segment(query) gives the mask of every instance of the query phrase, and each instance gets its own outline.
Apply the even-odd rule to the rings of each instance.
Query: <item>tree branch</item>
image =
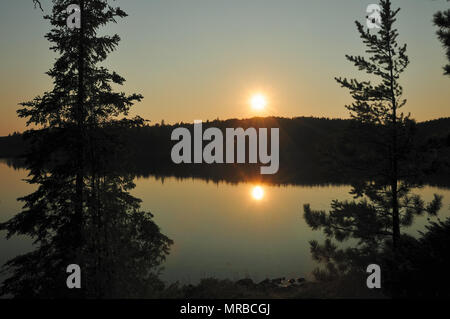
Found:
[[[40,2],[40,0],[33,0],[34,8],[36,9],[38,6],[39,8],[43,13],[43,10],[42,6]]]

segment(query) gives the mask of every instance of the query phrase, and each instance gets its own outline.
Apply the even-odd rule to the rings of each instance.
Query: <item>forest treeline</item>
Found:
[[[161,123],[125,129],[120,133],[124,147],[122,151],[121,165],[126,172],[141,177],[155,176],[163,178],[173,176],[181,178],[198,177],[216,182],[223,181],[234,183],[246,180],[263,180],[277,184],[299,184],[306,185],[329,184],[347,184],[352,177],[345,173],[345,167],[339,167],[334,163],[335,153],[344,150],[351,146],[353,152],[357,151],[358,145],[352,145],[345,136],[352,133],[353,120],[306,117],[287,118],[277,117],[257,117],[248,119],[234,119],[207,121],[203,123],[203,128],[216,127],[223,131],[227,128],[265,128],[278,127],[280,131],[280,171],[272,176],[261,176],[259,172],[259,164],[215,164],[211,165],[193,164],[173,164],[170,156],[172,147],[177,141],[171,141],[171,132],[178,127],[185,127],[192,131],[194,124],[179,123],[172,125]],[[431,155],[434,160],[424,176],[424,183],[444,187],[450,187],[450,169],[448,165],[450,157],[450,118],[441,118],[415,124],[417,146],[425,152]],[[10,159],[9,164],[20,167],[20,155],[26,153],[27,145],[21,133],[14,133],[9,136],[0,138],[0,157]],[[353,129],[357,134],[361,134],[361,125]]]

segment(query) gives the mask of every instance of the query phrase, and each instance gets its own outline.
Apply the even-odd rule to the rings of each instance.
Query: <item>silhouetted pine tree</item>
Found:
[[[365,29],[361,23],[356,22],[361,39],[367,48],[365,52],[371,55],[368,60],[361,56],[346,56],[358,69],[374,75],[380,80],[375,86],[369,81],[348,80],[344,78],[336,78],[337,82],[349,90],[355,101],[352,105],[347,106],[353,118],[360,122],[375,126],[381,126],[386,129],[382,131],[383,137],[378,144],[384,146],[382,156],[388,159],[388,163],[382,162],[382,169],[384,177],[381,182],[385,184],[387,178],[390,188],[387,193],[389,198],[384,198],[383,201],[389,201],[391,209],[393,242],[395,247],[400,234],[399,189],[398,190],[399,172],[399,161],[405,150],[401,154],[399,147],[399,134],[401,129],[406,128],[409,117],[399,113],[399,109],[406,104],[406,100],[401,98],[403,90],[399,83],[400,74],[405,70],[409,63],[406,53],[406,44],[400,47],[397,41],[398,33],[393,27],[397,15],[400,9],[391,10],[391,2],[382,0],[380,4],[382,8],[381,15],[382,23],[378,35],[371,33],[369,29]],[[369,185],[367,190],[373,189],[379,197],[378,185]],[[383,186],[381,192],[386,193]]]
[[[418,196],[410,193],[411,187],[421,187],[417,163],[422,156],[413,146],[414,131],[415,123],[398,110],[407,103],[402,97],[402,88],[399,83],[400,74],[406,69],[409,62],[406,52],[406,45],[399,46],[397,39],[398,33],[394,26],[399,9],[391,10],[391,0],[381,0],[381,29],[376,33],[366,29],[361,23],[355,22],[361,38],[366,47],[368,57],[347,55],[346,58],[360,70],[365,71],[376,84],[366,80],[362,81],[354,79],[336,78],[337,82],[349,90],[354,100],[348,107],[355,124],[348,141],[355,145],[343,164],[364,178],[365,182],[355,182],[351,194],[358,200],[346,201],[333,201],[331,205],[332,209],[329,213],[311,210],[309,205],[304,205],[304,217],[312,229],[323,229],[327,237],[324,245],[320,245],[317,241],[311,241],[311,251],[315,259],[326,264],[326,271],[316,270],[317,277],[328,278],[353,271],[364,273],[366,266],[374,261],[385,244],[391,245],[395,248],[399,246],[401,226],[410,226],[415,216],[427,213],[434,216],[441,207],[441,197],[436,195],[431,203],[427,204]],[[331,241],[332,237],[339,242],[354,238],[356,246],[341,250]]]
[[[143,126],[142,118],[127,119],[128,112],[135,101],[140,101],[143,96],[136,94],[129,95],[112,91],[112,85],[122,85],[125,81],[122,77],[100,65],[117,46],[120,40],[119,36],[98,35],[100,28],[127,15],[120,8],[111,6],[107,0],[79,0],[82,28],[70,30],[66,25],[68,5],[74,4],[74,0],[53,0],[52,14],[45,16],[53,27],[46,37],[53,45],[51,49],[59,55],[53,67],[47,73],[53,80],[53,89],[29,102],[22,103],[23,108],[18,111],[19,116],[29,119],[27,124],[35,124],[43,129],[25,132],[33,147],[26,157],[27,167],[30,171],[27,182],[38,187],[35,192],[20,199],[24,204],[24,210],[8,221],[0,225],[0,229],[7,230],[8,236],[25,235],[32,237],[37,249],[9,261],[2,270],[10,276],[2,285],[0,294],[22,297],[143,297],[156,285],[160,285],[157,279],[158,268],[168,251],[171,240],[160,233],[158,226],[153,222],[151,214],[139,211],[140,201],[128,193],[134,187],[131,176],[124,176],[119,174],[121,164],[116,161],[121,150],[119,135],[124,128]],[[70,264],[79,264],[82,271],[83,289],[70,291],[66,286],[66,267]]]

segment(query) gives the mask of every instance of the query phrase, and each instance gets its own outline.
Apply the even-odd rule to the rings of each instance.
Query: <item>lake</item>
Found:
[[[201,179],[149,178],[136,178],[136,187],[131,193],[142,200],[142,209],[153,213],[155,221],[161,228],[162,232],[175,242],[165,264],[161,278],[168,282],[197,283],[199,279],[207,277],[226,278],[235,280],[248,277],[258,281],[266,278],[289,277],[302,277],[311,278],[310,272],[317,265],[310,256],[309,241],[314,239],[322,241],[324,237],[320,231],[312,231],[303,219],[303,205],[309,203],[313,209],[328,210],[332,199],[352,199],[349,194],[350,186],[284,186],[247,182],[235,184],[207,182]],[[20,211],[21,205],[16,199],[33,191],[34,187],[27,184],[22,180],[27,176],[26,170],[9,167],[4,161],[0,161],[0,175],[2,179],[0,186],[0,222],[4,222]],[[21,253],[29,251],[32,246],[30,238],[16,238],[4,240],[4,233],[0,233],[0,264]],[[430,201],[435,192],[444,196],[443,207],[439,215],[441,219],[450,215],[450,189],[443,189],[427,186],[414,192],[423,196],[423,200]],[[414,234],[423,229],[427,221],[427,217],[420,217],[406,232]]]

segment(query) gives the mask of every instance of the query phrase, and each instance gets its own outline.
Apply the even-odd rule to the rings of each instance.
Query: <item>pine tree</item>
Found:
[[[369,60],[362,56],[346,56],[347,60],[354,64],[359,70],[364,71],[380,79],[379,83],[374,85],[369,81],[348,80],[344,78],[335,78],[342,87],[349,89],[355,102],[346,108],[351,112],[352,117],[361,122],[381,126],[386,129],[383,137],[391,140],[381,142],[389,147],[382,153],[390,162],[383,165],[387,167],[384,171],[390,185],[389,197],[391,197],[392,219],[392,234],[394,246],[396,246],[400,233],[399,198],[398,182],[399,178],[399,162],[402,155],[399,151],[399,129],[406,127],[409,117],[399,113],[399,109],[406,104],[406,100],[401,98],[403,90],[399,83],[400,76],[409,64],[409,60],[406,54],[406,44],[400,47],[397,42],[398,31],[392,27],[400,9],[391,10],[391,2],[383,0],[379,2],[382,8],[381,15],[382,23],[378,35],[372,33],[357,21],[356,23],[361,39],[367,48],[366,53],[370,54]]]
[[[2,285],[0,294],[11,294],[17,297],[113,297],[142,296],[151,289],[151,284],[160,284],[157,280],[158,268],[168,251],[171,240],[159,232],[159,228],[152,220],[152,214],[139,211],[140,200],[130,195],[128,191],[134,187],[131,176],[121,175],[121,141],[119,137],[125,128],[142,126],[144,122],[140,117],[126,118],[133,104],[143,98],[138,94],[127,95],[113,90],[111,85],[123,85],[124,78],[100,65],[117,46],[120,40],[119,35],[99,36],[99,28],[127,16],[120,8],[111,6],[107,0],[79,0],[81,23],[79,30],[67,28],[67,7],[72,4],[73,0],[53,0],[52,13],[45,16],[53,27],[45,37],[54,45],[50,48],[58,54],[57,60],[47,73],[53,80],[53,89],[29,102],[23,103],[18,115],[28,119],[27,123],[41,128],[26,131],[26,136],[31,142],[31,150],[25,158],[30,173],[27,182],[38,187],[35,192],[20,199],[24,204],[24,210],[8,221],[0,225],[0,229],[7,231],[9,237],[16,235],[27,235],[34,239],[37,250],[10,260],[2,270],[10,276]],[[66,266],[74,263],[79,265],[83,271],[83,289],[79,291],[69,291],[66,286]]]
[[[427,205],[418,195],[411,194],[411,188],[421,186],[418,162],[420,162],[423,155],[414,147],[414,121],[398,110],[407,103],[402,97],[403,90],[399,82],[400,76],[409,64],[405,45],[398,45],[398,31],[393,27],[399,10],[392,10],[390,0],[380,0],[382,26],[377,33],[367,29],[357,21],[356,25],[362,40],[365,45],[368,57],[347,55],[346,58],[361,71],[365,71],[372,81],[368,80],[360,81],[356,79],[336,78],[338,83],[349,90],[355,102],[347,107],[354,121],[349,140],[352,149],[343,164],[355,175],[359,174],[359,179],[353,182],[352,194],[356,200],[348,201],[333,201],[331,205],[332,209],[329,213],[312,210],[309,205],[304,205],[304,218],[313,229],[323,229],[327,238],[324,245],[319,245],[317,241],[310,242],[314,259],[326,263],[326,271],[316,270],[317,277],[328,278],[351,271],[364,272],[368,263],[374,262],[375,256],[382,250],[384,245],[392,245],[395,251],[400,244],[401,228],[412,224],[414,217],[425,213],[436,215],[441,206],[441,196],[435,195],[434,200]],[[357,241],[356,247],[341,249],[331,241],[332,237],[340,242],[351,238]]]

